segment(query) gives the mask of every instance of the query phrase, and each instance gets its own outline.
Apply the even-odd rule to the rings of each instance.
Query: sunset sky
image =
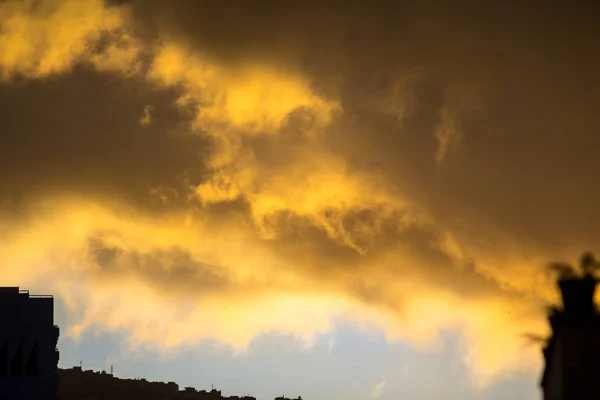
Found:
[[[227,395],[251,394],[262,400],[284,395],[315,400],[540,399],[541,348],[525,339],[526,334],[548,334],[544,308],[558,297],[543,264],[555,260],[573,261],[584,251],[600,251],[599,196],[600,98],[598,5],[584,1],[462,2],[419,0],[400,2],[281,1],[259,3],[247,0],[199,1],[0,0],[0,284],[55,295],[56,319],[61,328],[61,367],[115,368],[115,374],[209,389],[212,383]]]

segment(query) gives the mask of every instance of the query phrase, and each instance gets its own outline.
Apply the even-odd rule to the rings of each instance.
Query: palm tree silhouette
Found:
[[[588,252],[581,257],[580,268],[576,268],[571,264],[564,262],[554,262],[549,265],[550,270],[559,274],[559,280],[571,279],[575,279],[583,277],[593,277],[595,273],[600,267],[600,263],[595,258],[592,253]]]

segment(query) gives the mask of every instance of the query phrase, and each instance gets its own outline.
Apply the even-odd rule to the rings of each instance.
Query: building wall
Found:
[[[56,394],[57,378],[56,374],[58,359],[57,344],[59,332],[58,327],[54,325],[53,298],[48,296],[44,297],[30,297],[28,293],[19,293],[18,288],[0,288],[0,398],[8,400],[13,399],[54,399]]]
[[[573,326],[565,327],[564,332],[565,341],[564,352],[564,377],[565,399],[576,399],[585,400],[600,399],[600,381],[598,377],[597,363],[600,359],[600,326],[594,324],[583,328],[580,326]]]
[[[564,354],[563,343],[564,343],[562,335],[559,335],[554,338],[555,341],[552,356],[547,366],[548,370],[548,374],[546,382],[546,386],[544,389],[544,400],[563,400],[563,362]]]

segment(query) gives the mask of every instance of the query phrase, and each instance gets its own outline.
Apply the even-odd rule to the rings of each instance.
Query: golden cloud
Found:
[[[270,215],[286,211],[309,217],[335,237],[356,248],[350,238],[323,215],[327,211],[343,212],[351,209],[376,207],[382,204],[394,204],[397,208],[400,202],[386,193],[386,182],[375,176],[348,173],[348,162],[325,148],[323,136],[332,119],[342,111],[338,100],[323,98],[312,91],[309,81],[296,73],[277,70],[265,65],[224,66],[173,44],[165,44],[158,49],[149,77],[165,85],[179,85],[184,88],[184,94],[180,100],[183,105],[193,105],[197,110],[194,128],[209,135],[213,140],[213,150],[207,165],[213,170],[212,178],[196,187],[196,194],[203,203],[212,203],[242,199],[249,201],[256,221],[269,236],[264,220]],[[261,160],[256,146],[273,146],[262,151],[287,152],[288,160],[273,167]],[[289,142],[290,130],[301,136],[300,141]]]
[[[320,90],[307,72],[265,59],[231,63],[172,38],[146,44],[134,35],[127,7],[107,7],[102,1],[12,1],[0,5],[0,69],[5,80],[20,74],[32,79],[69,71],[77,62],[90,63],[100,72],[122,72],[146,79],[148,84],[179,92],[177,105],[192,112],[192,134],[208,139],[207,158],[196,160],[204,170],[203,178],[176,189],[167,185],[147,189],[164,207],[164,214],[144,212],[117,197],[63,197],[50,193],[31,201],[26,218],[17,220],[1,214],[9,233],[0,245],[0,264],[11,266],[0,271],[3,281],[58,294],[78,319],[66,331],[73,337],[88,329],[128,329],[130,344],[167,352],[211,338],[242,352],[252,339],[265,332],[293,333],[308,343],[319,333],[330,331],[336,318],[348,318],[362,326],[383,328],[391,339],[404,337],[423,349],[436,349],[441,330],[461,327],[469,343],[466,356],[476,383],[483,387],[505,373],[540,367],[537,349],[522,350],[521,333],[544,330],[540,304],[556,296],[535,268],[552,254],[534,243],[515,239],[495,222],[455,206],[456,190],[470,191],[452,181],[444,187],[455,196],[412,190],[419,178],[437,189],[443,177],[422,176],[406,167],[403,181],[380,165],[368,168],[348,155],[343,142],[361,137],[362,143],[378,143],[378,153],[368,154],[376,145],[360,147],[357,157],[399,160],[408,164],[412,146],[396,146],[387,130],[419,128],[408,124],[410,116],[418,111],[415,73],[397,74],[383,96],[361,102],[370,111],[394,117],[378,134],[372,120],[350,128],[339,121],[354,118],[365,110],[346,108],[348,100]],[[476,103],[477,95],[449,94],[428,137],[435,139],[425,162],[442,166],[434,173],[449,174],[462,165],[448,163],[450,152],[467,139],[461,113]],[[160,120],[148,104],[131,119],[150,131]],[[250,223],[243,217],[212,218],[219,206],[249,207]],[[186,189],[191,197],[181,212],[169,208],[174,200],[185,199]],[[140,61],[143,51],[152,55],[147,72]],[[483,174],[484,169],[471,168],[466,172]],[[485,190],[468,192],[474,197]]]
[[[166,356],[208,338],[230,346],[237,352],[244,352],[251,340],[266,332],[293,334],[309,345],[317,334],[333,331],[335,319],[345,318],[367,329],[385,329],[390,340],[401,338],[409,340],[425,352],[440,347],[439,334],[442,329],[463,328],[469,343],[467,356],[477,385],[485,386],[501,374],[539,366],[537,350],[522,351],[522,330],[540,331],[542,321],[533,317],[529,301],[509,295],[504,299],[491,298],[474,302],[464,299],[449,288],[443,291],[429,283],[427,278],[410,272],[420,262],[406,252],[395,251],[385,259],[365,259],[360,278],[379,285],[379,294],[390,299],[369,305],[344,289],[344,285],[358,278],[353,270],[338,274],[335,282],[315,280],[298,261],[280,259],[254,235],[251,229],[244,230],[238,225],[210,225],[197,218],[192,224],[186,214],[173,214],[160,218],[144,215],[122,204],[106,201],[99,203],[81,198],[63,198],[33,203],[29,223],[11,226],[11,236],[0,245],[0,264],[11,266],[2,270],[0,276],[4,282],[57,294],[76,318],[64,333],[69,338],[91,329],[126,330],[131,351],[150,349]],[[404,271],[392,279],[386,263],[405,264]],[[398,296],[400,309],[386,306],[393,303]]]
[[[121,31],[125,23],[126,17],[122,8],[108,8],[102,0],[79,1],[75,0],[58,1],[54,0],[11,0],[0,4],[0,72],[3,80],[9,79],[16,75],[37,78],[70,70],[74,65],[86,58],[101,70],[117,70],[130,69],[136,58],[138,49],[134,39]],[[114,35],[118,38],[117,42],[111,40],[103,53],[92,52],[95,46],[104,36]]]

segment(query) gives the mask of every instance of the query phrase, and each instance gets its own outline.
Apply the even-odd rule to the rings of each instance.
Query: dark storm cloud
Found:
[[[135,79],[127,79],[111,74],[98,74],[86,68],[77,68],[73,73],[41,80],[33,80],[3,86],[0,96],[0,185],[5,202],[10,198],[43,196],[51,193],[76,191],[99,196],[123,196],[144,206],[161,207],[161,201],[150,192],[163,186],[179,191],[179,197],[171,196],[171,202],[185,202],[184,178],[186,173],[197,180],[207,146],[201,137],[189,135],[189,121],[184,113],[173,104],[177,94],[169,90],[156,90]],[[152,123],[145,127],[139,122],[146,106],[151,106]]]
[[[231,284],[229,278],[220,273],[218,267],[196,260],[193,256],[183,249],[176,248],[164,249],[158,249],[148,252],[123,249],[116,246],[112,246],[104,242],[100,233],[97,237],[90,238],[88,242],[88,255],[100,269],[99,274],[100,278],[119,279],[124,276],[132,274],[143,281],[160,291],[178,288],[178,295],[186,297],[193,293],[220,292],[227,289]]]
[[[264,255],[249,258],[253,268],[273,279],[288,272],[308,286],[331,289],[402,316],[420,294],[419,283],[443,297],[449,293],[473,307],[509,299],[527,315],[549,291],[538,295],[534,286],[540,259],[562,258],[598,245],[597,166],[600,61],[594,51],[598,36],[596,5],[582,2],[523,2],[518,5],[478,2],[338,3],[283,2],[278,4],[244,2],[200,2],[174,1],[112,1],[113,8],[132,7],[135,29],[125,23],[118,29],[135,31],[144,45],[142,69],[131,76],[93,72],[80,66],[69,73],[0,86],[0,186],[5,211],[15,212],[24,201],[65,191],[122,200],[140,210],[202,208],[201,219],[188,222],[203,240],[217,235],[212,227],[223,223],[223,230],[255,236],[262,228],[268,233],[262,242],[250,240],[237,248],[226,238],[221,248],[212,243],[206,247],[231,266],[247,267],[246,254],[263,245],[274,268],[256,268]],[[126,248],[98,242],[94,256],[103,274],[116,274],[125,269],[162,289],[181,286],[227,290],[232,283],[212,265],[190,251],[197,237],[173,251],[171,242],[189,237],[182,235],[145,245],[155,250],[137,250],[143,235],[121,227],[133,237]],[[196,201],[187,195],[214,177],[228,192],[209,191],[214,201]],[[145,77],[164,48],[175,51],[164,56],[162,87]],[[501,326],[505,317],[487,320],[487,310],[478,314],[480,334],[493,322]],[[273,98],[252,103],[255,90],[276,93]],[[242,68],[247,65],[269,66],[256,77]],[[100,41],[91,47],[98,53],[110,48],[113,32],[108,44]],[[241,100],[228,110],[226,99],[250,98],[251,107]],[[182,111],[182,100],[192,101],[187,114]],[[189,124],[192,120],[202,126],[193,131]],[[330,122],[322,116],[335,109]],[[485,350],[498,351],[494,342]]]
[[[265,242],[277,254],[287,259],[299,260],[306,269],[305,273],[312,275],[326,286],[340,277],[348,276],[347,288],[350,293],[369,303],[392,307],[398,311],[403,308],[402,304],[409,300],[392,289],[384,282],[368,283],[369,277],[374,273],[380,273],[398,280],[409,279],[426,280],[431,287],[435,287],[440,291],[458,291],[464,299],[475,300],[483,300],[500,296],[519,298],[524,294],[519,291],[506,287],[492,277],[479,271],[474,260],[456,261],[438,246],[444,240],[437,234],[435,226],[401,225],[402,216],[395,213],[381,221],[376,209],[353,210],[343,215],[341,220],[345,230],[360,248],[366,249],[366,254],[359,254],[356,249],[332,239],[325,230],[314,225],[311,220],[292,213],[280,213],[269,218],[266,223],[275,227],[278,236]],[[368,260],[396,249],[405,249],[414,259],[409,262],[402,260],[401,255],[394,265],[379,265]],[[331,209],[332,216],[337,212]]]
[[[594,112],[598,99],[592,67],[597,64],[590,51],[594,38],[590,5],[553,3],[541,8],[529,3],[516,7],[473,3],[458,6],[440,2],[378,6],[355,2],[341,9],[330,4],[289,3],[274,5],[241,2],[219,4],[174,2],[128,2],[141,24],[158,25],[163,38],[173,38],[234,65],[257,59],[301,68],[323,92],[340,97],[344,114],[332,125],[328,147],[363,168],[367,164],[396,183],[398,190],[445,222],[477,243],[477,227],[456,222],[467,216],[501,226],[517,237],[535,237],[541,246],[552,247],[564,238],[559,229],[574,233],[578,228],[597,237],[593,196],[586,196],[596,173],[593,150],[598,144],[593,133],[598,128]],[[208,143],[199,136],[182,135],[186,122],[172,104],[179,94],[175,91],[150,91],[136,80],[125,81],[79,69],[74,74],[41,82],[28,82],[5,91],[6,133],[3,160],[17,189],[29,185],[33,191],[46,187],[83,190],[110,191],[144,201],[151,190],[162,187],[181,189],[183,171],[200,170]],[[283,132],[280,136],[253,139],[245,143],[267,168],[277,170],[304,151],[302,135]],[[446,107],[455,115],[462,142],[440,167],[434,161],[437,145],[435,130]],[[384,107],[375,107],[398,79],[407,79],[406,90],[391,101],[406,102],[406,114],[400,119]],[[310,240],[320,257],[330,258],[340,244],[315,234]],[[147,104],[152,106],[154,123],[144,128],[138,122]],[[357,242],[370,240],[347,228]],[[571,210],[585,213],[586,218],[574,218]],[[280,238],[285,237],[285,224],[279,224]],[[202,176],[193,176],[192,185],[201,182]],[[377,233],[394,243],[387,233]],[[299,241],[293,234],[289,242]]]
[[[234,65],[257,59],[300,69],[310,77],[316,91],[339,97],[344,113],[332,125],[326,144],[329,150],[345,157],[356,169],[379,172],[395,183],[395,189],[432,213],[443,225],[477,247],[479,238],[478,223],[483,221],[517,238],[528,238],[545,250],[563,241],[591,242],[598,237],[593,189],[595,175],[594,150],[598,143],[593,133],[599,127],[594,114],[598,98],[595,60],[590,50],[598,33],[592,27],[594,6],[578,3],[568,4],[551,3],[542,8],[529,3],[514,7],[469,2],[460,6],[439,2],[377,6],[354,2],[341,9],[328,4],[286,3],[271,5],[242,2],[216,4],[176,2],[110,2],[116,6],[131,5],[140,25],[158,26],[162,39],[179,41]],[[1,159],[5,192],[13,198],[56,189],[113,193],[143,202],[164,199],[185,203],[185,193],[178,194],[187,172],[190,183],[198,184],[206,174],[200,174],[209,142],[199,135],[185,135],[187,120],[173,104],[181,93],[174,90],[152,91],[138,80],[102,75],[78,67],[73,74],[6,86],[1,99],[3,133]],[[283,131],[280,136],[253,139],[245,143],[267,168],[275,170],[292,159],[302,146],[303,136]],[[300,239],[289,231],[303,224],[277,223],[282,249],[286,238],[293,244],[307,239],[317,254],[353,259],[353,250],[322,236],[320,228]],[[435,164],[437,126],[444,123],[444,111],[452,115],[462,140],[440,166]],[[377,246],[352,228],[351,215],[340,215],[350,226],[345,228],[360,246]],[[378,232],[381,241],[417,240],[414,232],[401,239],[386,232]],[[148,105],[153,122],[146,127],[138,123]],[[400,116],[384,104],[386,99],[404,110]],[[389,90],[398,80],[406,82],[398,94]]]

